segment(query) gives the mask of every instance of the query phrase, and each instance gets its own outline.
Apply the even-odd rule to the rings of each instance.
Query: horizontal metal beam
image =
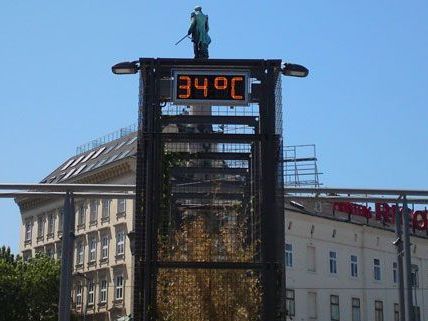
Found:
[[[0,198],[9,198],[26,197],[49,198],[57,198],[55,197],[62,198],[66,196],[66,192],[51,192],[45,191],[47,192],[0,192]],[[135,193],[116,193],[94,192],[77,192],[73,194],[75,198],[90,198],[119,199],[135,199]]]
[[[109,192],[134,191],[135,189],[135,185],[106,184],[37,184],[15,183],[0,183],[0,190],[22,190],[45,191],[69,192],[100,191]]]
[[[368,188],[336,188],[324,187],[320,188],[312,187],[285,187],[284,189],[286,193],[304,193],[327,194],[345,194],[376,195],[380,195],[415,196],[428,196],[428,190],[397,189]]]
[[[201,204],[191,203],[193,204],[181,203],[177,202],[175,206],[180,209],[189,209],[196,210],[200,209],[207,210],[222,210],[227,209],[232,210],[230,209],[235,209],[241,205],[233,204]]]
[[[309,157],[307,158],[287,158],[282,161],[282,162],[287,163],[292,162],[296,162],[313,161],[317,161],[317,158],[315,157]]]
[[[241,152],[243,153],[237,152],[195,152],[197,153],[192,153],[180,154],[180,158],[183,159],[199,159],[220,160],[249,160],[251,156],[251,154],[247,152]]]
[[[189,174],[210,174],[231,175],[247,175],[250,169],[246,168],[242,168],[216,167],[175,167],[171,169],[171,174],[177,176]]]
[[[176,193],[172,193],[172,197],[176,199],[184,199],[188,200],[193,199],[208,199],[212,200],[216,199],[221,200],[242,200],[244,197],[244,193],[217,193],[213,192],[209,193],[188,192],[190,193],[183,192],[180,192]]]
[[[160,133],[161,137],[164,141],[168,142],[193,142],[191,143],[200,142],[208,142],[217,143],[221,142],[228,143],[245,143],[249,144],[253,142],[257,141],[261,139],[261,135],[257,134],[233,134],[211,133]]]
[[[257,270],[261,269],[265,266],[261,263],[245,262],[194,262],[196,261],[191,262],[169,261],[162,262],[156,262],[157,267],[162,268],[171,268],[178,269],[176,268],[191,269],[236,269],[253,270],[251,269]]]
[[[161,120],[163,124],[198,124],[202,123],[207,124],[232,124],[241,125],[256,126],[258,122],[258,118],[253,116],[224,116],[190,115],[172,115],[170,116],[162,116]]]
[[[307,200],[318,201],[341,202],[372,203],[400,203],[403,201],[398,198],[388,197],[384,197],[366,196],[368,197],[360,196],[326,196],[294,195],[286,195],[283,197],[287,200]],[[418,204],[428,204],[428,198],[424,199],[425,198],[407,198],[407,203]]]
[[[220,179],[208,180],[197,181],[196,178],[194,182],[187,182],[183,183],[174,179],[171,183],[174,188],[207,188],[216,187],[223,188],[227,189],[242,188],[246,187],[247,185],[245,181],[235,181]]]

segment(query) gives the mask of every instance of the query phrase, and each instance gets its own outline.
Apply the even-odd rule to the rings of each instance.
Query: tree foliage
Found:
[[[9,249],[4,246],[0,250],[0,321],[6,320],[23,321],[34,321],[38,320],[51,321],[57,320],[60,266],[58,262],[42,254],[38,254],[27,262],[24,262],[21,257],[12,255]]]

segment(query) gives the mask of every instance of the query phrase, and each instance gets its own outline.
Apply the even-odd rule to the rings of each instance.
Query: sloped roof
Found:
[[[126,158],[137,155],[137,132],[133,132],[133,133],[99,146],[98,147],[75,156],[69,158],[40,182],[49,184],[54,183],[65,183],[73,180],[89,172],[101,169],[103,167]]]

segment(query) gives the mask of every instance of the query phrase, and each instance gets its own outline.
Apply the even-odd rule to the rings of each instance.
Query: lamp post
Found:
[[[410,235],[409,210],[407,206],[408,204],[406,195],[404,195],[403,200],[403,234],[404,266],[405,292],[406,304],[405,309],[405,313],[407,321],[414,321],[413,305],[412,294],[412,288],[411,281],[412,277],[411,272],[411,258],[410,239]]]
[[[397,255],[398,280],[399,290],[399,312],[400,320],[405,321],[405,305],[404,282],[403,256],[404,253],[402,236],[403,234],[402,219],[402,214],[400,211],[398,201],[395,210],[395,226],[396,240],[392,243],[396,247]]]

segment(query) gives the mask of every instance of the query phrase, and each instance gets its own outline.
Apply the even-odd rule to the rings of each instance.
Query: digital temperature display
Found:
[[[192,105],[190,104],[215,105],[248,105],[248,72],[231,72],[209,71],[197,71],[193,70],[191,71],[174,71],[173,96],[173,102],[177,104]]]

